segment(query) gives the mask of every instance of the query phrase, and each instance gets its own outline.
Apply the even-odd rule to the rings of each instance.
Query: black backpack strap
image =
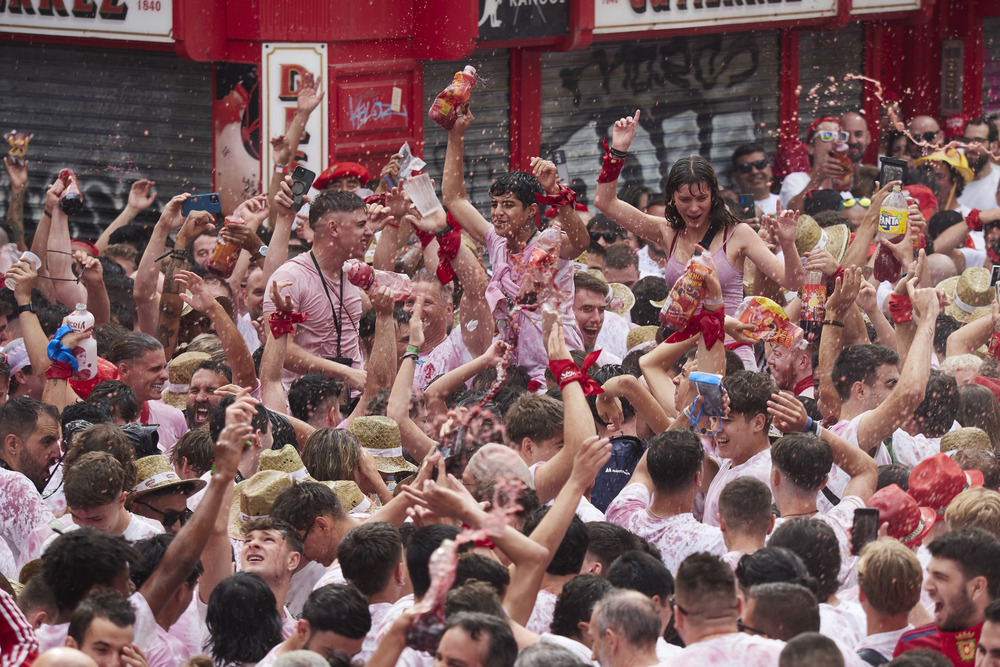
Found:
[[[828,487],[824,486],[822,490],[823,495],[829,500],[831,504],[835,506],[840,504],[841,499],[832,492]]]
[[[857,653],[861,660],[862,660],[868,664],[875,666],[883,665],[890,661],[885,658],[885,657],[873,649],[868,648],[858,651]]]

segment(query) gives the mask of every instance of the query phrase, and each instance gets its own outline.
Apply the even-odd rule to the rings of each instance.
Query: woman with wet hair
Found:
[[[277,610],[275,595],[265,582],[255,573],[239,572],[226,578],[212,591],[207,608],[206,621],[210,636],[205,648],[215,661],[216,667],[239,667],[256,664],[275,646],[282,642],[282,622]]]

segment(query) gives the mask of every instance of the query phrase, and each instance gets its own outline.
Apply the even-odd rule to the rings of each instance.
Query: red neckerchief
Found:
[[[809,376],[805,378],[796,383],[793,391],[796,396],[802,395],[803,392],[809,388],[813,387],[813,383],[814,381],[812,376]]]
[[[142,403],[140,411],[140,415],[139,420],[144,426],[149,424],[150,415],[149,402],[147,401]]]

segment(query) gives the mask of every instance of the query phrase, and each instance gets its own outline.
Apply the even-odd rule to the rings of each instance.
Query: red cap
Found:
[[[900,540],[906,546],[919,545],[930,531],[936,520],[936,514],[933,508],[919,506],[916,500],[895,483],[878,491],[869,498],[868,507],[879,509],[879,523],[889,523],[889,536]]]
[[[366,184],[370,177],[369,172],[365,167],[360,164],[353,162],[339,162],[333,164],[318,177],[317,177],[312,186],[318,190],[323,190],[335,179],[353,176],[361,180],[362,186]]]
[[[942,512],[954,498],[967,488],[982,486],[984,482],[983,474],[977,470],[964,470],[945,453],[940,453],[922,461],[912,469],[909,479],[909,493],[917,502]]]
[[[107,360],[98,356],[97,361],[97,372],[94,378],[84,381],[75,380],[71,378],[69,381],[71,387],[83,400],[87,399],[94,388],[101,382],[107,380],[121,380],[119,368]]]
[[[978,376],[972,380],[975,383],[985,387],[991,391],[997,398],[1000,402],[1000,380],[982,376]]]

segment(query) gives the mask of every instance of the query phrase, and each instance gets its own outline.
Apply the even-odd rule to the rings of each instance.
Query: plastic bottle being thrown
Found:
[[[471,89],[477,80],[477,71],[472,65],[464,67],[463,71],[457,72],[451,84],[437,95],[427,115],[447,130],[451,130],[454,126],[457,116],[457,108],[462,105],[468,103],[471,95]]]
[[[205,269],[227,280],[231,276],[240,254],[240,246],[233,242],[224,242],[219,238]],[[225,225],[246,225],[245,221],[240,216],[232,215],[225,218]]]
[[[710,255],[706,254],[694,256],[688,263],[683,274],[679,278],[673,286],[664,303],[659,314],[660,323],[678,332],[685,329],[691,317],[695,312],[703,299],[705,288],[705,281],[711,270],[705,262],[705,258]]]
[[[894,185],[890,194],[883,202],[879,214],[877,239],[884,238],[894,244],[900,243],[906,234],[908,222],[908,209],[906,200],[902,193],[899,185]],[[890,250],[879,244],[876,254],[874,265],[874,276],[876,280],[893,282],[899,279],[901,271],[901,265]]]
[[[74,172],[70,169],[66,168],[61,171],[58,178],[64,182],[65,188],[59,202],[60,209],[68,216],[80,213],[84,207],[84,202],[82,193],[79,187],[77,179]]]
[[[825,314],[825,303],[827,298],[825,276],[819,271],[814,270],[805,272],[803,283],[803,288],[800,296],[801,308],[800,325],[804,333],[805,340],[809,343],[818,342],[821,334],[822,324]]]
[[[389,287],[394,301],[402,301],[409,297],[412,291],[412,283],[410,277],[404,274],[378,270],[362,261],[353,258],[345,261],[343,268],[349,282],[367,292],[373,287]]]

